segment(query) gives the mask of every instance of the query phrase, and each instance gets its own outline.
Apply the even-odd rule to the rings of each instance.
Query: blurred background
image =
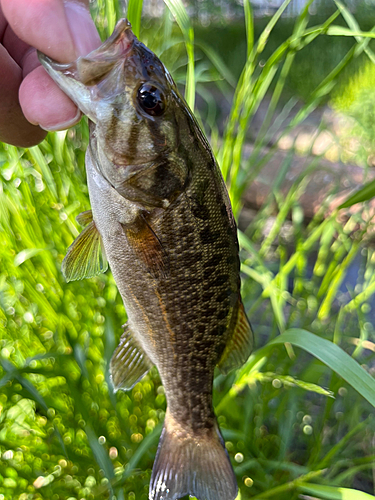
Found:
[[[214,403],[221,430],[236,473],[242,499],[375,499],[375,381],[375,254],[374,250],[375,140],[375,2],[371,0],[290,0],[248,0],[144,1],[96,0],[91,3],[92,14],[103,40],[111,33],[117,20],[127,14],[138,37],[161,58],[176,80],[211,143],[227,183],[239,229],[242,267],[242,297],[256,336],[256,350],[241,371],[215,377]],[[127,316],[110,271],[93,279],[66,284],[60,270],[66,250],[81,230],[74,217],[90,208],[85,175],[84,156],[88,141],[87,120],[83,119],[79,125],[67,131],[52,133],[40,145],[24,150],[0,143],[0,500],[145,500],[166,406],[164,391],[155,368],[129,392],[114,393],[108,375],[108,364]]]

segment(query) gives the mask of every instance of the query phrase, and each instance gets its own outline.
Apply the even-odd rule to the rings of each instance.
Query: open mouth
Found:
[[[57,72],[78,81],[84,85],[89,86],[97,84],[113,68],[115,64],[124,59],[128,56],[133,44],[135,37],[131,29],[130,23],[125,19],[121,19],[117,24],[112,35],[98,48],[91,52],[86,56],[80,57],[75,61],[71,63],[59,63],[42,53],[38,51],[38,57],[44,67],[53,79]]]

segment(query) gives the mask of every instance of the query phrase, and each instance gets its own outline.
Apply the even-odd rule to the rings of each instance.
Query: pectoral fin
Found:
[[[124,327],[124,332],[120,338],[120,342],[113,355],[110,364],[110,373],[115,391],[120,390],[130,390],[147,372],[151,368],[152,364],[145,352],[140,348],[134,339],[131,330],[126,324]]]
[[[86,278],[90,278],[106,271],[108,266],[104,251],[101,251],[101,239],[100,234],[96,227],[95,223],[89,215],[87,211],[81,214],[77,217],[80,223],[87,223],[90,219],[91,221],[75,240],[69,248],[62,264],[62,272],[67,282]]]
[[[130,229],[124,227],[125,232],[129,243],[135,254],[144,264],[149,272],[155,277],[166,277],[168,270],[168,257],[159,239],[156,234],[143,216],[140,216],[134,227]]]
[[[233,369],[241,367],[249,357],[252,351],[254,342],[252,329],[246,315],[242,302],[240,300],[236,325],[230,338],[229,339],[226,347],[218,365],[221,372],[225,374]]]
[[[77,214],[76,220],[80,225],[84,227],[86,226],[93,221],[93,217],[92,210],[88,210],[83,212],[81,212],[78,216]]]

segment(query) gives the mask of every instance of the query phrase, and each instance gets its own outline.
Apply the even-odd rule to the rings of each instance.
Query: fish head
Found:
[[[95,124],[95,135],[101,151],[109,161],[120,169],[125,177],[136,170],[136,166],[152,162],[178,147],[175,122],[176,118],[176,108],[173,104],[177,101],[181,105],[182,99],[171,76],[157,56],[138,40],[132,32],[130,23],[123,19],[118,22],[112,35],[99,48],[69,64],[61,64],[40,53],[39,58],[42,64],[52,78],[60,87]]]

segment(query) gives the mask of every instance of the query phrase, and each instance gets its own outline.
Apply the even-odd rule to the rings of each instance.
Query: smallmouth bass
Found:
[[[150,482],[149,500],[175,500],[189,493],[201,500],[234,500],[239,489],[218,426],[212,404],[213,373],[216,365],[225,373],[244,364],[252,349],[253,335],[241,301],[237,231],[224,181],[208,144],[193,115],[161,61],[135,37],[128,21],[119,20],[111,37],[89,55],[69,64],[60,64],[39,53],[40,60],[49,74],[90,120],[90,140],[86,155],[87,178],[92,209],[76,217],[85,228],[69,248],[61,269],[67,281],[94,276],[106,270],[108,261],[126,308],[128,320],[111,362],[111,377],[115,389],[129,390],[145,375],[151,366],[156,365],[165,389],[168,407]]]

